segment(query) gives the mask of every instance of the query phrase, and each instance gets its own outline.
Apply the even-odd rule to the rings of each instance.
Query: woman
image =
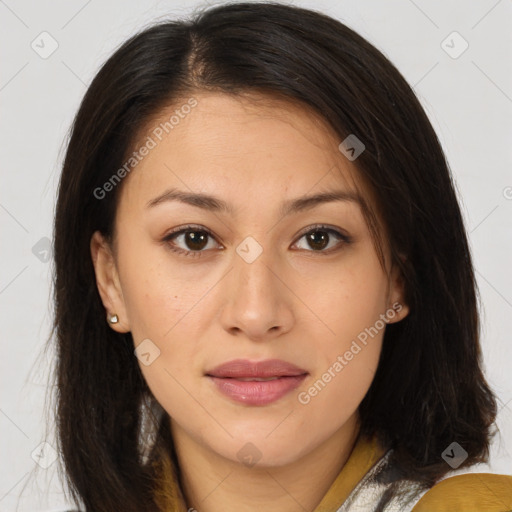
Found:
[[[131,38],[112,55],[91,83],[75,119],[61,177],[55,221],[58,428],[61,451],[72,497],[90,511],[258,510],[371,511],[503,510],[512,507],[512,476],[452,473],[487,460],[496,414],[496,400],[482,373],[474,274],[466,236],[448,166],[435,133],[414,94],[394,66],[375,48],[340,22],[313,11],[279,4],[250,2],[213,7],[189,20],[160,23]]]

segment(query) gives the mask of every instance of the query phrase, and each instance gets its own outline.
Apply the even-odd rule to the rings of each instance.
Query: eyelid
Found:
[[[297,237],[299,239],[306,234],[312,231],[319,230],[323,230],[332,232],[336,232],[343,240],[349,243],[353,241],[352,237],[347,234],[343,229],[327,224],[317,223],[319,224],[314,224],[305,228],[298,233]]]
[[[165,233],[164,237],[178,233],[182,231],[190,230],[194,229],[198,231],[204,231],[208,233],[213,235],[209,229],[201,225],[191,224],[185,224],[185,225],[175,228]]]

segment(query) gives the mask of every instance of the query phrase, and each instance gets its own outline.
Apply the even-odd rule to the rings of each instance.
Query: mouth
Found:
[[[285,361],[279,360],[269,360],[257,362],[253,362],[246,360],[235,360],[223,364],[204,374],[214,385],[216,390],[225,396],[238,403],[253,406],[261,406],[275,402],[285,396],[301,384],[308,375],[307,371]]]

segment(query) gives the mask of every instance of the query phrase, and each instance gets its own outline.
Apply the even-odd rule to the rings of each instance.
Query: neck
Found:
[[[314,511],[345,464],[356,441],[359,430],[359,420],[357,413],[329,438],[314,449],[286,465],[260,467],[256,465],[251,467],[224,457],[193,439],[171,420],[171,428],[181,475],[181,486],[188,510],[195,509],[199,512],[212,512],[220,510],[227,512],[249,512],[265,510],[267,512],[295,512]]]

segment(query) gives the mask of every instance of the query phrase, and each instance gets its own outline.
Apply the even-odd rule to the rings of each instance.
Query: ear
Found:
[[[388,323],[395,323],[400,321],[408,315],[410,311],[409,304],[406,303],[405,298],[405,286],[403,277],[400,268],[395,262],[392,266],[390,277],[390,287],[388,297],[388,310],[394,311],[394,315],[388,315]],[[402,260],[405,259],[401,255]]]
[[[118,273],[115,261],[110,244],[104,238],[100,232],[96,231],[91,238],[90,245],[91,255],[95,271],[96,281],[97,287],[103,304],[106,310],[107,321],[112,329],[120,333],[125,333],[130,331],[130,325],[123,296]],[[113,313],[117,315],[119,320],[118,323],[111,324],[108,320]]]

